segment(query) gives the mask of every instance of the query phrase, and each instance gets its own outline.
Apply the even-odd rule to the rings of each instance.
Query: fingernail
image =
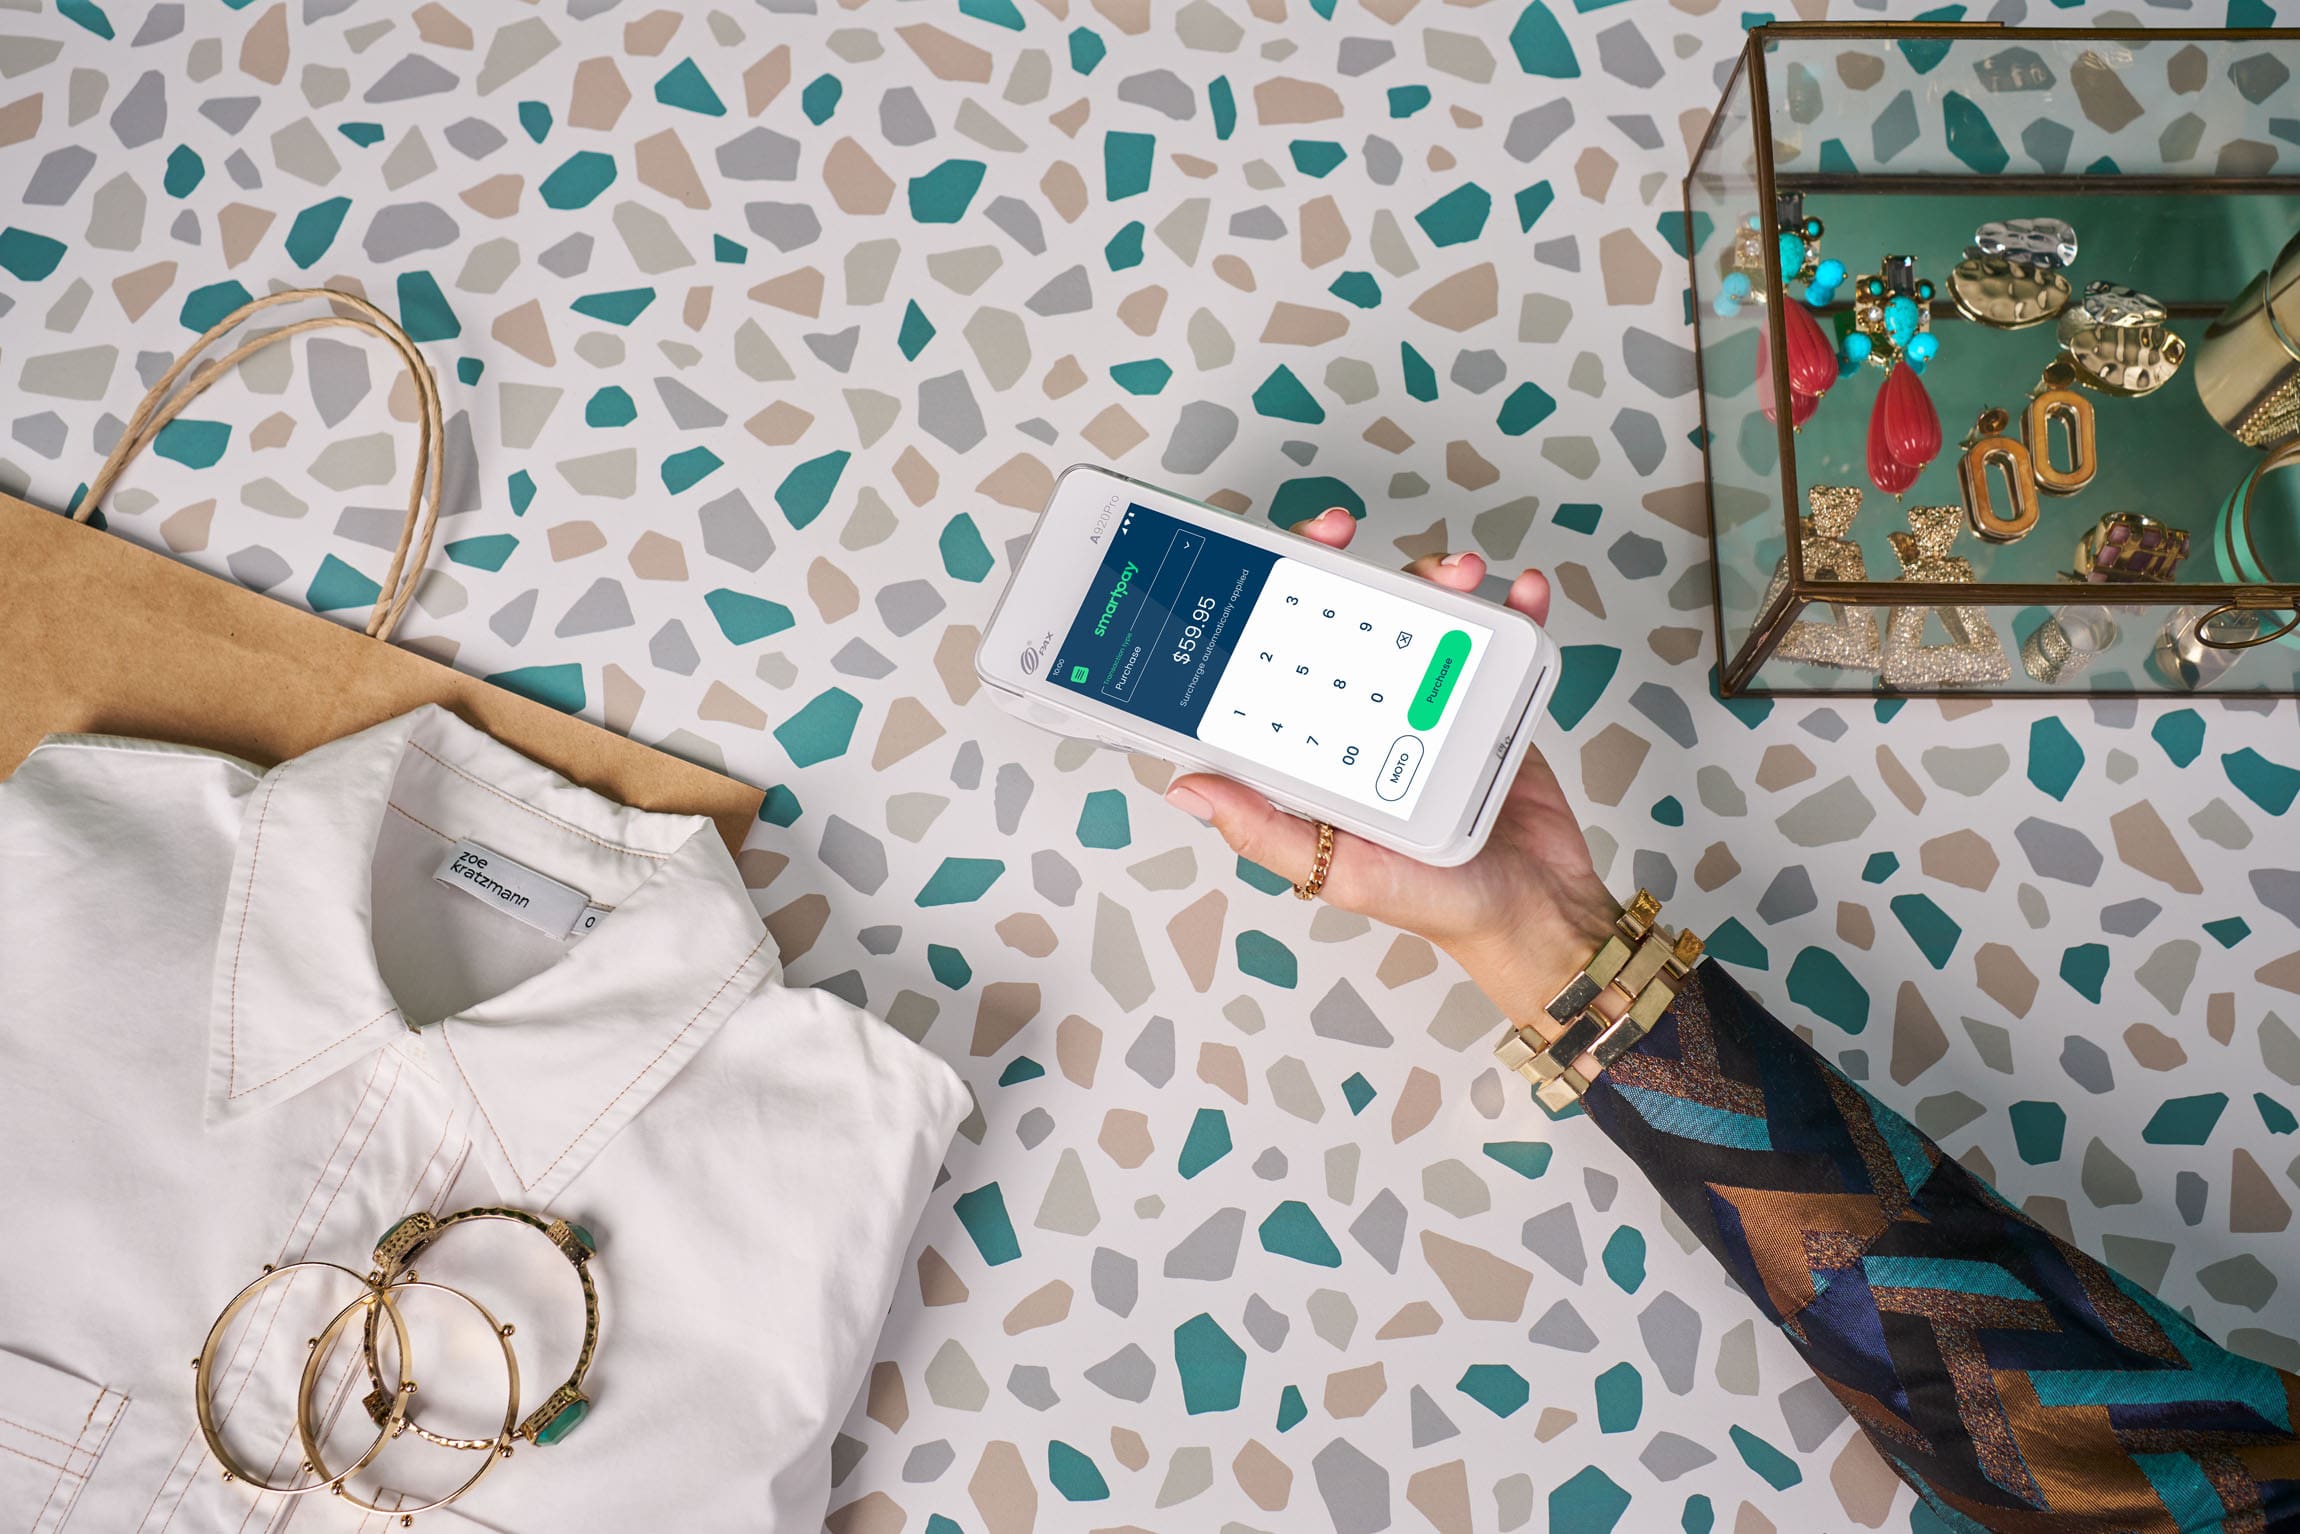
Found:
[[[1168,790],[1165,797],[1172,806],[1201,821],[1211,821],[1213,810],[1211,804],[1197,793],[1185,787],[1175,787]]]
[[[1350,515],[1347,509],[1342,507],[1330,507],[1320,513],[1319,522],[1330,525],[1334,524],[1336,518],[1348,519]]]
[[[1445,555],[1440,562],[1441,567],[1450,568],[1458,567],[1467,559],[1473,556],[1467,551],[1458,551]]]

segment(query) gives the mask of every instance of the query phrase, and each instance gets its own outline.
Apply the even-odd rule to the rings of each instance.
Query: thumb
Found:
[[[1213,825],[1235,852],[1281,876],[1298,881],[1308,877],[1316,859],[1317,833],[1310,823],[1276,808],[1258,791],[1215,775],[1193,774],[1175,780],[1166,793],[1169,804]]]

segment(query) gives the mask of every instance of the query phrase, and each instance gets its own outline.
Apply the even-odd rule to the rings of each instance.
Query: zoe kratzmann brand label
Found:
[[[433,876],[555,940],[591,931],[605,911],[592,906],[584,893],[467,838],[454,844]]]

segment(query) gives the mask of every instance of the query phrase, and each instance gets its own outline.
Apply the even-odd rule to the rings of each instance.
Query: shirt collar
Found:
[[[207,1101],[210,1119],[232,1118],[280,1101],[382,1047],[407,1048],[469,1115],[474,1149],[504,1195],[546,1205],[713,1035],[740,1002],[780,973],[778,956],[726,850],[708,818],[633,810],[566,781],[435,706],[426,706],[283,763],[264,775],[247,800],[220,928],[213,984]],[[383,818],[404,813],[448,841],[468,836],[557,875],[570,865],[615,871],[630,888],[595,929],[542,972],[444,1020],[411,1032],[377,965],[372,926],[372,868]]]

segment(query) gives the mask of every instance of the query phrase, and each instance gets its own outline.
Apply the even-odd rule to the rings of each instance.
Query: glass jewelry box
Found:
[[[1718,687],[1722,695],[2300,694],[2300,472],[2300,371],[2300,30],[2065,29],[1915,22],[1768,24],[1752,28],[1688,175],[1678,243],[1688,254],[1717,613]]]

